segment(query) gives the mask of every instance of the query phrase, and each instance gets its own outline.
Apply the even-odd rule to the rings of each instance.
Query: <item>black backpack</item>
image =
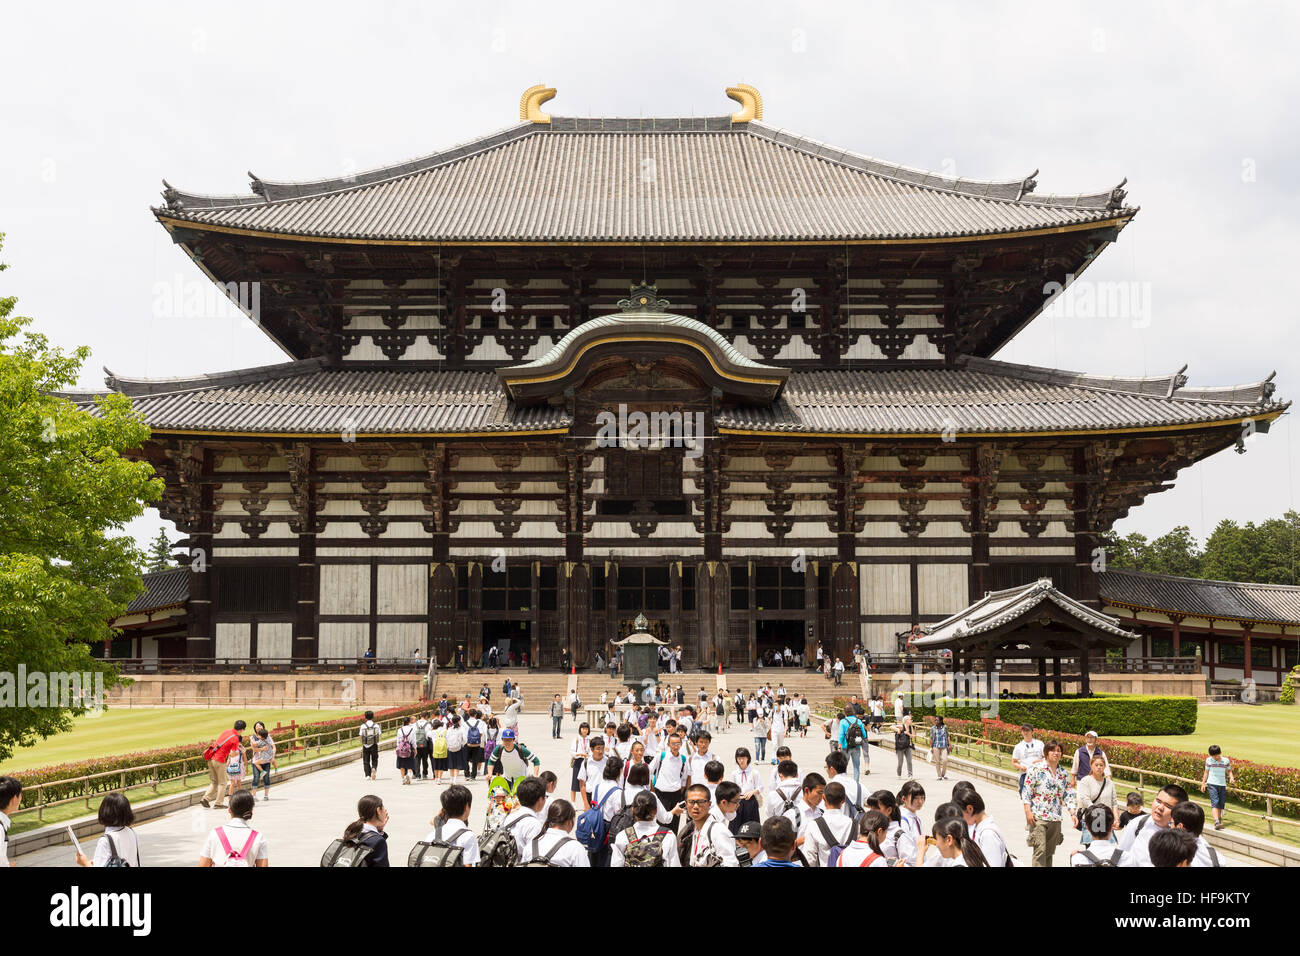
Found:
[[[862,729],[861,725],[857,719],[848,720],[848,726],[845,733],[846,745],[850,749],[860,747],[862,743]]]
[[[418,841],[408,855],[407,867],[458,867],[462,866],[463,848],[443,839],[442,832],[443,824],[439,823],[435,827],[433,841]]]
[[[1092,867],[1119,867],[1119,861],[1123,854],[1122,850],[1116,848],[1108,859],[1099,859],[1088,849],[1080,851],[1089,862],[1082,865]]]
[[[527,863],[521,865],[525,867],[557,867],[562,865],[553,862],[553,858],[560,849],[570,842],[574,842],[573,837],[565,837],[560,840],[544,855],[539,855],[539,845],[542,834],[540,834],[532,840],[532,859]]]
[[[519,853],[517,844],[511,831],[524,817],[520,816],[513,820],[483,835],[480,839],[480,850],[481,856],[478,867],[510,867],[519,865]]]
[[[370,866],[370,858],[373,853],[373,847],[359,840],[351,840],[335,839],[326,849],[321,859],[320,866],[324,868],[338,867],[349,868],[366,867]]]
[[[108,841],[110,849],[110,854],[109,858],[104,865],[106,867],[128,867],[132,866],[122,857],[118,853],[115,843],[112,838],[105,834],[105,837]]]

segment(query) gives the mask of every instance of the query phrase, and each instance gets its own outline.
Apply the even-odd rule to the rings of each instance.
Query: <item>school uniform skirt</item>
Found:
[[[416,767],[416,760],[414,753],[408,757],[397,757],[397,769],[415,771]]]
[[[579,774],[582,764],[582,759],[570,758],[573,760],[572,769],[571,786],[570,788],[571,792],[577,792],[580,790],[579,781]]]
[[[461,749],[453,751],[449,750],[446,769],[463,771],[467,770],[467,760],[465,747]]]
[[[445,771],[449,769],[449,756],[442,757],[431,757],[431,763],[432,769],[436,771]]]

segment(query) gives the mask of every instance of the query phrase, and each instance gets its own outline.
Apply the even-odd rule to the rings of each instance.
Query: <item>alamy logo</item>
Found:
[[[27,708],[40,709],[49,708],[85,710],[88,716],[97,716],[102,713],[105,699],[102,673],[27,671],[25,664],[20,664],[16,672],[0,672],[0,708]]]
[[[100,927],[127,927],[132,929],[134,937],[148,936],[151,931],[151,893],[82,893],[75,884],[68,893],[57,893],[51,896],[50,926],[61,928]]]
[[[597,426],[596,439],[597,447],[605,448],[644,449],[683,448],[687,458],[698,458],[703,452],[705,417],[703,411],[694,413],[629,410],[626,404],[620,403],[617,413],[606,410],[597,413],[595,421]]]

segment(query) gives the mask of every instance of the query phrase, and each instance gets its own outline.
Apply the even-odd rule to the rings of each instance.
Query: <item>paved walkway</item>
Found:
[[[394,865],[402,865],[409,848],[427,834],[444,787],[428,780],[402,787],[391,749],[381,754],[378,781],[362,779],[359,747],[357,761],[341,767],[324,770],[272,787],[270,802],[257,801],[252,826],[267,836],[272,866],[316,866],[324,849],[355,816],[356,800],[369,792],[381,796],[392,818],[388,828],[390,852]],[[137,826],[143,863],[149,866],[194,866],[209,830],[227,818],[226,812],[194,806]],[[542,767],[558,774],[560,795],[568,798],[568,750],[576,724],[566,715],[563,740],[551,739],[549,716],[528,713],[521,717],[521,739],[542,758]],[[1012,852],[1027,866],[1030,854],[1023,841],[1023,812],[1014,790],[979,780],[976,786],[1007,838]],[[828,750],[822,731],[813,729],[806,738],[786,737],[801,772],[824,772],[824,757]],[[877,789],[896,791],[904,780],[895,774],[894,753],[872,746],[871,773],[860,778],[868,792]],[[928,798],[922,820],[931,821],[933,808],[947,800],[960,773],[950,772],[948,781],[936,781],[932,766],[918,758],[914,767],[918,780],[926,787]],[[734,769],[733,754],[738,746],[754,747],[746,725],[737,725],[713,743],[713,749],[730,771]],[[54,847],[24,855],[17,860],[20,866],[75,866],[71,847]],[[482,778],[470,787],[474,795],[471,826],[481,828],[486,804],[486,783]],[[1067,834],[1065,845],[1057,851],[1057,862],[1063,866],[1076,838]],[[94,837],[81,840],[88,853],[94,846]],[[1231,865],[1250,865],[1234,858]]]

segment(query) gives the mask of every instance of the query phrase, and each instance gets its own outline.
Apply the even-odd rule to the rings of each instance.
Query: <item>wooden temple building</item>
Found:
[[[1081,274],[1136,216],[1121,187],[1070,195],[1039,194],[1033,174],[1002,181],[955,180],[883,162],[765,125],[757,91],[736,87],[736,114],[688,119],[561,118],[540,110],[554,90],[528,90],[516,125],[436,154],[346,178],[293,182],[253,178],[249,195],[202,196],[167,187],[155,218],[205,275],[230,293],[286,355],[284,363],[177,380],[144,380],[109,373],[107,387],[129,395],[153,432],[140,452],[167,481],[160,512],[186,534],[185,613],[135,644],[133,656],[310,662],[450,656],[461,643],[474,661],[493,643],[535,666],[557,666],[564,647],[582,664],[626,634],[641,611],[657,637],[683,646],[688,667],[749,667],[765,648],[895,651],[897,631],[938,622],[985,594],[1047,579],[1080,604],[1100,610],[1095,536],[1200,459],[1236,445],[1248,419],[1259,432],[1286,409],[1270,383],[1191,389],[1182,373],[1130,379],[1014,364],[993,357],[1049,303],[1048,290]],[[602,420],[639,413],[666,425],[662,440],[602,442]]]

